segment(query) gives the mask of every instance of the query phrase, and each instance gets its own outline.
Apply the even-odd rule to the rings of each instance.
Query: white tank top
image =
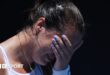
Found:
[[[36,65],[35,69],[31,72],[30,73],[26,73],[24,74],[16,72],[11,66],[9,62],[8,58],[5,51],[7,51],[1,46],[0,45],[0,49],[3,55],[4,63],[5,64],[9,67],[7,68],[6,69],[7,75],[43,75],[43,73],[40,66],[37,64]]]

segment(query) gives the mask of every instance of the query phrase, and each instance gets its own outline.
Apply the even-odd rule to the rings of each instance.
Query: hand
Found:
[[[73,49],[72,46],[72,45],[68,38],[64,35],[62,35],[62,38],[61,38],[56,35],[55,34],[53,41],[51,45],[54,55],[55,53],[56,60],[54,65],[54,69],[57,70],[61,70],[66,68],[69,63],[70,60],[73,54],[76,50],[78,47],[77,45],[77,47]],[[79,44],[78,43],[78,45],[79,45]]]

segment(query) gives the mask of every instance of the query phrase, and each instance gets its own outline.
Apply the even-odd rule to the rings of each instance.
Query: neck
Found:
[[[33,63],[32,56],[33,45],[34,43],[32,41],[32,37],[31,37],[24,31],[22,31],[20,32],[14,36],[0,44],[6,49],[6,52],[10,63],[13,64],[23,64],[23,66],[28,65],[27,68],[28,66],[29,68],[29,64],[32,64]],[[28,31],[30,31],[29,29]],[[30,35],[32,35],[31,33]]]

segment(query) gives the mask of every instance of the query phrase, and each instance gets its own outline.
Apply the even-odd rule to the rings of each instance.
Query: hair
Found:
[[[32,8],[27,22],[29,24],[27,25],[32,27],[33,24],[41,17],[45,17],[45,22],[43,26],[47,29],[51,29],[53,28],[57,30],[62,33],[64,31],[64,27],[67,27],[68,25],[72,25],[76,27],[79,32],[83,35],[85,31],[85,25],[84,20],[82,16],[82,15],[79,10],[74,4],[74,3],[68,0],[39,0],[35,2],[35,6]],[[52,70],[50,69],[49,71],[49,67],[51,66],[46,67],[48,66],[44,67],[42,67],[43,71],[45,75],[50,75],[52,74]]]
[[[82,15],[79,10],[73,3],[74,2],[72,2],[68,0],[39,0],[35,2],[35,6],[31,9],[29,17],[27,21],[28,24],[26,25],[31,26],[41,17],[44,17],[45,18],[45,22],[43,26],[47,29],[53,29],[53,28],[57,30],[62,33],[63,33],[64,29],[64,27],[67,27],[70,23],[70,25],[74,25],[78,30],[80,33],[84,34],[85,30],[85,25],[84,20],[82,16]]]

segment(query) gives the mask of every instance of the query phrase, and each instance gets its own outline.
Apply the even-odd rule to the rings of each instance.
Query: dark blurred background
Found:
[[[71,64],[72,75],[110,75],[110,39],[109,40],[110,36],[109,37],[110,33],[110,6],[109,1],[105,0],[73,0],[74,4],[79,8],[83,15],[85,20],[85,22],[88,28],[85,36],[85,41],[81,48],[79,48],[75,54],[74,54],[70,64]],[[28,13],[25,11],[29,8],[33,6],[33,1],[31,0],[1,0],[0,3],[0,42],[1,42],[17,33],[16,32],[16,30],[17,30],[25,23],[27,16]]]

